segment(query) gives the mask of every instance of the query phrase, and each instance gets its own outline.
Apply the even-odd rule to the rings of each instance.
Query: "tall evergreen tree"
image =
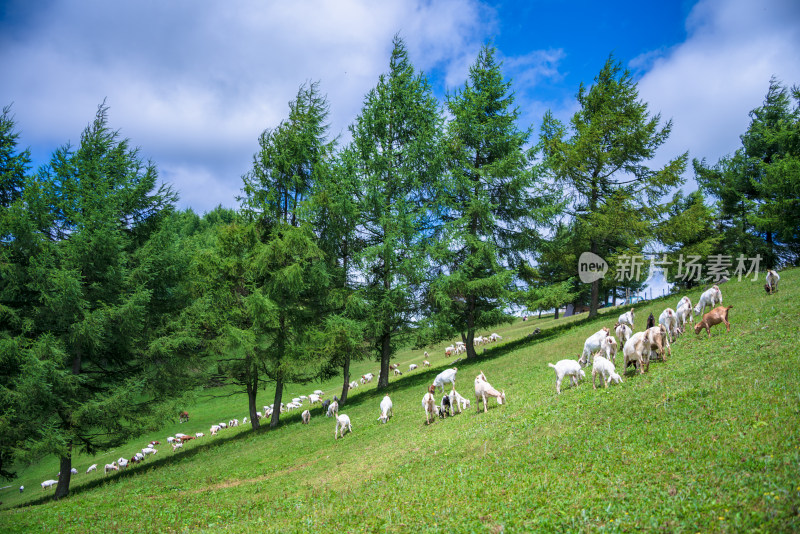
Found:
[[[252,342],[242,346],[256,348],[264,355],[264,373],[275,385],[274,407],[280,406],[284,385],[293,382],[305,382],[319,374],[321,362],[309,360],[308,355],[319,355],[310,344],[319,337],[314,333],[324,327],[324,319],[328,312],[327,291],[329,275],[325,267],[324,256],[311,229],[312,209],[305,206],[313,194],[315,181],[328,172],[333,144],[327,140],[328,103],[316,82],[299,88],[296,99],[290,103],[289,117],[274,129],[265,131],[260,138],[260,150],[254,157],[253,169],[244,177],[244,195],[241,199],[245,214],[253,220],[258,233],[258,240],[249,259],[253,285],[247,298],[253,324],[259,335],[251,335]],[[275,409],[269,426],[274,427],[279,423],[280,410]]]
[[[405,333],[417,318],[426,242],[432,235],[432,226],[430,202],[442,172],[440,144],[442,117],[439,107],[424,76],[415,72],[402,39],[395,36],[388,73],[380,76],[377,86],[367,94],[361,113],[351,127],[352,145],[361,198],[362,216],[359,232],[365,242],[358,259],[364,279],[362,292],[371,309],[366,332],[373,344],[381,366],[378,388],[387,387],[390,358],[398,348],[397,336]]]
[[[712,167],[704,161],[693,161],[697,182],[706,193],[718,199],[725,239],[719,252],[726,254],[744,254],[751,257],[760,254],[768,266],[774,267],[783,262],[795,263],[800,257],[800,203],[797,192],[800,187],[800,90],[794,88],[791,92],[773,77],[770,82],[763,104],[750,112],[751,121],[746,132],[741,136],[742,147],[733,154],[722,158]]]
[[[432,320],[438,324],[436,331],[448,336],[460,331],[469,358],[476,357],[473,341],[476,330],[489,328],[511,319],[505,312],[516,294],[516,269],[526,257],[534,253],[539,234],[535,230],[556,215],[559,204],[543,193],[541,186],[537,184],[530,163],[532,153],[526,148],[531,130],[520,130],[516,124],[519,115],[509,81],[504,80],[494,47],[484,46],[470,70],[468,82],[446,101],[452,118],[447,127],[448,176],[437,196],[441,229],[430,250],[434,262],[442,271],[431,284]]]
[[[573,115],[568,128],[548,112],[545,116],[541,130],[539,146],[544,157],[544,166],[558,185],[562,186],[571,203],[570,210],[585,237],[585,250],[606,256],[615,256],[621,249],[613,243],[620,228],[629,229],[624,250],[641,251],[649,240],[651,224],[657,220],[662,206],[661,197],[671,188],[681,183],[688,155],[684,153],[655,171],[646,164],[654,156],[656,151],[668,138],[672,125],[670,120],[662,128],[660,114],[651,117],[646,103],[639,100],[637,87],[630,74],[613,57],[609,57],[590,88],[581,83],[577,96],[580,109]],[[590,285],[590,317],[597,314],[601,283],[599,279]]]
[[[65,497],[69,491],[71,460],[75,448],[91,453],[111,448],[163,420],[164,414],[158,399],[171,391],[161,370],[181,363],[154,359],[149,344],[157,336],[164,313],[174,309],[168,300],[169,288],[179,283],[172,273],[162,273],[154,266],[170,264],[170,250],[150,245],[160,232],[176,198],[168,186],[157,186],[157,173],[153,164],[143,162],[136,149],[107,126],[107,107],[101,105],[93,122],[84,130],[77,150],[67,145],[57,150],[48,165],[26,182],[20,199],[12,204],[12,239],[5,245],[15,259],[13,277],[3,279],[2,298],[15,320],[4,323],[4,340],[11,340],[20,374],[13,400],[17,408],[39,424],[39,435],[18,445],[24,460],[51,453],[60,457],[61,476],[54,497]]]

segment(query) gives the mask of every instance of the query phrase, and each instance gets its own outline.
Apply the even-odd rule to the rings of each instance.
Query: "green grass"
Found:
[[[508,393],[506,406],[491,404],[488,413],[470,412],[426,425],[420,399],[436,373],[450,364],[443,356],[443,344],[429,349],[434,367],[407,373],[408,364],[422,362],[422,351],[403,351],[397,356],[405,375],[390,380],[395,416],[386,426],[378,423],[380,397],[373,384],[354,391],[343,411],[352,418],[354,432],[334,442],[334,422],[313,409],[311,425],[300,425],[298,411],[284,417],[285,422],[278,430],[253,432],[244,426],[193,442],[176,454],[164,447],[144,464],[112,476],[77,474],[69,498],[55,503],[41,497],[40,482],[58,472],[55,458],[25,469],[13,488],[1,491],[0,530],[42,532],[313,532],[523,532],[540,531],[795,532],[800,530],[800,352],[794,340],[800,330],[800,270],[783,271],[780,292],[766,296],[759,282],[733,282],[721,285],[726,305],[731,303],[732,332],[715,326],[711,339],[688,332],[674,344],[670,361],[652,364],[647,375],[626,374],[624,384],[596,392],[589,381],[555,395],[555,375],[546,363],[579,356],[585,338],[603,326],[612,326],[621,309],[604,310],[599,318],[534,319],[495,329],[505,337],[474,362],[459,362],[458,391],[472,399],[472,378],[482,369],[492,384]],[[246,397],[241,393],[227,398],[199,398],[189,423],[169,425],[159,432],[96,458],[78,458],[74,464],[82,472],[91,463],[102,464],[176,432],[207,431],[212,423],[246,415]],[[641,327],[648,315],[676,305],[677,295],[636,305],[636,326]],[[340,378],[318,385],[290,386],[287,398],[319,388],[331,395],[339,391]],[[374,361],[354,364],[354,376],[378,369]],[[544,332],[531,342],[523,336],[538,326]],[[260,404],[271,404],[272,391],[260,393]],[[27,489],[22,496],[15,489],[21,482]],[[701,290],[687,293],[696,303]]]

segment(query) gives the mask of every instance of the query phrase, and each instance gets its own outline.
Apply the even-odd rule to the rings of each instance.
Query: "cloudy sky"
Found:
[[[800,84],[800,3],[796,0],[677,0],[664,2],[573,0],[480,1],[476,0],[325,0],[209,2],[204,0],[138,1],[77,0],[61,1],[0,0],[0,106],[11,104],[23,146],[31,148],[36,166],[46,162],[55,148],[68,142],[75,144],[101,102],[108,104],[110,124],[158,166],[161,178],[180,192],[180,205],[202,213],[219,204],[235,208],[243,174],[250,168],[260,132],[277,125],[288,113],[288,104],[304,81],[318,81],[331,106],[331,134],[347,140],[347,127],[359,113],[364,96],[387,68],[393,35],[404,38],[414,65],[426,73],[440,99],[463,83],[482,43],[494,42],[504,62],[504,72],[512,79],[524,127],[537,128],[546,109],[565,121],[576,110],[575,95],[580,83],[590,84],[610,53],[631,70],[651,111],[674,121],[673,135],[658,156],[662,161],[688,150],[691,156],[712,161],[735,150],[749,121],[748,111],[761,104],[772,75],[787,85]]]

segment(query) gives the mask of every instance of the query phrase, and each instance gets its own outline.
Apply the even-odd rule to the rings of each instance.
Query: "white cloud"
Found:
[[[773,0],[758,2],[747,0],[702,0],[692,10],[687,20],[687,41],[668,50],[638,58],[631,62],[632,67],[650,66],[639,82],[640,97],[648,103],[652,113],[660,112],[664,120],[673,119],[673,133],[660,152],[663,162],[687,150],[692,158],[706,158],[711,164],[740,146],[739,136],[744,133],[749,123],[748,112],[762,103],[773,75],[787,85],[800,84],[800,4],[794,0]]]
[[[0,61],[8,75],[0,88],[0,103],[12,103],[24,145],[54,147],[70,140],[74,145],[104,98],[109,108],[110,123],[159,166],[163,178],[172,181],[181,194],[181,206],[191,206],[202,213],[220,203],[231,208],[263,129],[275,126],[288,112],[288,104],[304,81],[318,80],[331,105],[331,136],[341,134],[360,110],[364,95],[387,69],[392,37],[398,33],[404,38],[414,65],[420,70],[450,69],[450,64],[461,64],[470,50],[475,50],[491,27],[492,12],[475,0],[409,1],[328,0],[283,2],[240,1],[230,2],[108,2],[99,0],[82,2],[55,2],[45,10],[21,2],[14,7],[23,12],[24,28],[0,27]],[[204,184],[201,189],[183,190],[194,182]],[[33,155],[42,163],[50,153]]]

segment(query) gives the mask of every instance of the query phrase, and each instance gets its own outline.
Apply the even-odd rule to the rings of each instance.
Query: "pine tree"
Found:
[[[660,198],[681,182],[688,155],[684,153],[657,170],[650,169],[646,164],[669,136],[672,125],[670,120],[662,128],[660,114],[651,117],[646,103],[639,101],[637,87],[631,76],[613,57],[609,57],[590,88],[581,83],[577,96],[580,109],[573,115],[568,128],[548,112],[545,116],[541,130],[539,147],[544,158],[544,167],[570,200],[570,212],[577,224],[576,228],[584,237],[583,250],[608,257],[616,256],[621,252],[641,252],[651,237],[651,225],[658,220],[662,204]],[[601,283],[598,279],[590,285],[590,317],[597,314]],[[622,246],[614,243],[621,228],[628,233]]]
[[[452,120],[447,125],[447,148],[448,174],[436,199],[441,228],[429,252],[440,273],[431,283],[431,320],[439,325],[434,330],[447,337],[459,331],[470,358],[475,357],[473,341],[476,330],[486,329],[511,319],[505,312],[516,295],[516,269],[527,256],[534,254],[538,235],[535,230],[557,213],[558,203],[542,193],[542,188],[536,181],[530,162],[532,155],[526,147],[531,130],[520,130],[516,123],[519,115],[509,81],[504,80],[494,47],[484,46],[470,70],[469,80],[460,91],[449,97],[447,103]]]
[[[426,242],[431,236],[432,225],[430,203],[442,170],[440,144],[442,121],[441,112],[425,77],[416,73],[409,60],[405,44],[395,36],[388,73],[380,76],[377,86],[367,94],[361,113],[351,127],[352,140],[351,149],[354,155],[362,213],[359,233],[365,242],[357,260],[364,278],[361,294],[371,309],[366,331],[381,364],[378,388],[387,387],[390,358],[397,348],[397,337],[404,334],[415,321],[418,313]]]

